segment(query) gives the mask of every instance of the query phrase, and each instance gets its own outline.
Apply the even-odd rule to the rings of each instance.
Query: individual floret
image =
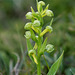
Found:
[[[28,12],[26,15],[26,19],[32,19],[32,12]]]
[[[34,27],[36,27],[40,26],[40,21],[39,20],[35,20],[33,24]]]
[[[29,23],[26,23],[25,27],[24,25],[24,29],[30,30],[29,29],[31,28],[32,24],[30,21]]]
[[[27,38],[25,39],[30,39],[31,37],[31,32],[30,31],[26,31],[25,35],[23,35]]]
[[[52,11],[50,10],[46,10],[46,15],[52,17],[54,15]]]
[[[46,47],[46,51],[49,53],[53,51],[54,50],[54,46],[50,44],[49,43]]]

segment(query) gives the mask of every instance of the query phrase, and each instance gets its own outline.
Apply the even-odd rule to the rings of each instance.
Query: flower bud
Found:
[[[46,47],[47,52],[49,52],[49,53],[53,51],[54,50],[54,46],[50,44],[49,43]]]
[[[39,20],[35,20],[33,24],[34,27],[40,26],[40,21]]]
[[[46,10],[46,15],[52,17],[54,15],[52,11],[50,10]]]
[[[30,21],[29,23],[26,23],[25,27],[24,25],[24,29],[30,29],[32,25],[32,23]]]
[[[53,30],[54,29],[50,26],[46,26],[47,31],[49,31],[51,33]]]
[[[30,31],[26,31],[25,36],[28,40],[29,39],[31,38],[31,32]]]
[[[43,6],[45,5],[45,2],[41,1],[37,2]]]
[[[32,12],[28,12],[26,15],[26,19],[32,19]]]

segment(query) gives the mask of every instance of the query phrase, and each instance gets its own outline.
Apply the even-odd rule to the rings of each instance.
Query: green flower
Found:
[[[35,20],[33,24],[34,27],[36,27],[40,26],[40,21],[39,20]]]
[[[37,2],[43,6],[45,5],[45,2],[41,1]]]
[[[31,32],[30,31],[26,31],[25,35],[23,35],[27,38],[25,39],[30,39],[31,37]]]
[[[24,25],[24,29],[28,29],[27,30],[31,28],[32,24],[30,21],[29,23],[26,23],[25,27]]]
[[[36,51],[33,49],[28,52],[29,56],[32,56],[34,60],[35,63],[38,64],[36,56]]]
[[[50,32],[50,34],[53,30],[54,29],[50,26],[46,26],[46,30]]]
[[[36,51],[32,49],[32,51],[31,49],[28,53],[30,57],[32,54],[36,54]]]
[[[36,15],[39,15],[39,12],[36,12]]]
[[[53,12],[50,10],[46,10],[46,15],[51,17],[54,16]]]
[[[46,47],[47,52],[49,53],[53,51],[54,50],[54,46],[50,44],[49,43]]]
[[[46,33],[49,32],[51,33],[53,30],[54,29],[50,26],[46,26],[46,30],[45,28],[41,34],[39,35],[42,36]]]
[[[32,12],[28,12],[26,15],[26,19],[32,19]]]

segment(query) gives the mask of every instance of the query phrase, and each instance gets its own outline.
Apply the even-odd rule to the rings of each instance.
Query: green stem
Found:
[[[37,75],[41,75],[41,60],[40,62],[41,54],[40,56],[39,51],[41,47],[42,41],[42,39],[39,35],[38,38],[38,43],[37,56],[37,62],[38,60],[37,69]]]
[[[38,61],[37,68],[37,75],[41,75],[41,66],[40,61],[40,57],[38,57]]]

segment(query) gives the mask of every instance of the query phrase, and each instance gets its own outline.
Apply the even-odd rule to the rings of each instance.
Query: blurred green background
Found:
[[[36,12],[36,1],[34,0],[0,0],[0,75],[15,75],[15,72],[18,73],[18,75],[36,75],[36,68],[35,63],[31,62],[31,61],[27,54],[26,42],[24,36],[24,31],[25,33],[24,27],[25,23],[29,21],[30,20],[26,20],[25,15],[27,12],[31,11],[30,8],[32,6]],[[59,57],[63,49],[65,51],[63,61],[61,65],[59,71],[58,69],[57,75],[75,75],[72,73],[75,73],[75,0],[42,0],[47,4],[45,5],[50,4],[49,9],[50,9],[54,12],[54,16],[53,27],[54,31],[51,34],[47,33],[44,37],[48,36],[48,43],[50,43],[54,45],[55,47],[55,51],[50,54],[46,53],[44,54],[46,59],[48,62],[49,66],[51,66],[55,60]],[[42,74],[45,75],[46,75],[48,71],[45,60],[44,61],[43,56],[41,62]],[[44,21],[45,25],[43,26],[45,26],[50,23],[50,19],[49,17],[45,17]],[[11,73],[13,73],[14,71],[14,74]]]

